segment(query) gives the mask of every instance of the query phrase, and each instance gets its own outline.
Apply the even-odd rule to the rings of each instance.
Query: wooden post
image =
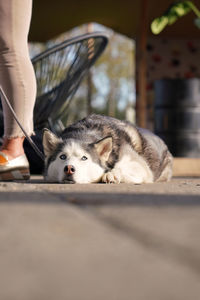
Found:
[[[147,100],[147,96],[146,85],[147,87],[146,73],[147,69],[146,64],[146,49],[147,39],[148,25],[149,27],[148,20],[148,1],[150,0],[143,0],[141,1],[141,5],[140,28],[139,32],[138,59],[138,87],[137,110],[137,122],[138,126],[145,128],[147,124],[146,107]]]

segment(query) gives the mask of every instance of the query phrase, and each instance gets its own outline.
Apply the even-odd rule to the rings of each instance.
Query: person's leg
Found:
[[[32,0],[0,0],[0,83],[16,114],[20,122],[30,136],[33,132],[33,111],[36,94],[36,84],[35,75],[29,55],[28,48],[28,35],[31,17],[32,7]],[[23,147],[24,135],[14,119],[7,105],[2,100],[4,119],[4,138],[1,150],[3,152],[11,159],[21,155],[24,153]]]

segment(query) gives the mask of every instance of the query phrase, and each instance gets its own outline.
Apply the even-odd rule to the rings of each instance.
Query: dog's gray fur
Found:
[[[137,127],[126,121],[121,121],[110,117],[98,115],[91,115],[86,118],[73,124],[65,129],[62,133],[60,138],[55,137],[49,130],[44,130],[43,143],[46,159],[45,176],[47,180],[52,181],[76,182],[78,183],[104,181],[102,182],[130,182],[137,183],[161,181],[169,181],[172,175],[172,156],[164,143],[159,137],[148,131]],[[77,176],[76,174],[70,175],[70,180],[67,180],[66,174],[60,175],[56,179],[57,175],[54,169],[61,164],[56,162],[60,153],[69,148],[79,148],[90,156],[94,164],[102,169],[102,174],[100,178],[89,179],[85,181],[81,179],[73,179]],[[63,162],[63,171],[68,161]],[[76,165],[76,172],[80,172],[79,171]],[[101,174],[100,168],[98,170],[99,174]],[[54,167],[50,166],[53,162]],[[76,146],[72,147],[74,142]]]

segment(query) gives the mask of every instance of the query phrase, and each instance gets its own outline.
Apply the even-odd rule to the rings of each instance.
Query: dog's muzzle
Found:
[[[65,176],[64,181],[67,183],[75,183],[74,178],[73,180],[73,175],[75,172],[75,167],[72,165],[66,165],[64,168],[64,172]]]

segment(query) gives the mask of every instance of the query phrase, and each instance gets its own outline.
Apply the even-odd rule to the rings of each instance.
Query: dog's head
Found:
[[[74,139],[63,140],[55,135],[47,129],[45,129],[43,135],[43,146],[46,159],[45,160],[45,176],[47,181],[55,182],[78,183],[86,183],[99,182],[106,169],[106,163],[112,150],[112,137],[106,137],[94,143],[89,143],[81,141]]]

